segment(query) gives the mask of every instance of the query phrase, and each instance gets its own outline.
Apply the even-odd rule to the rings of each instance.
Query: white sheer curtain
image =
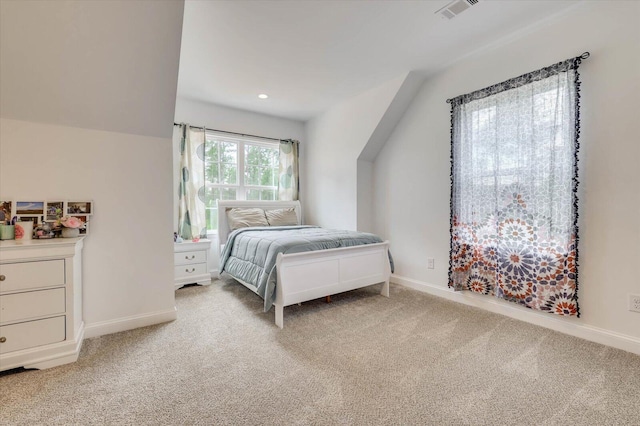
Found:
[[[205,130],[193,128],[186,124],[181,124],[177,134],[180,139],[179,149],[181,157],[179,179],[179,210],[178,235],[185,239],[191,239],[195,237],[206,237],[205,207],[204,200],[205,191],[204,170]]]
[[[497,296],[529,307],[562,315],[577,315],[577,138],[579,131],[578,105],[579,87],[577,67],[580,61],[578,57],[452,100],[452,146],[451,251],[449,285],[458,290],[464,289]]]

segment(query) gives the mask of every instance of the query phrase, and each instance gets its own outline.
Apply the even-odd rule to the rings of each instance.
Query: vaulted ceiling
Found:
[[[568,13],[578,1],[532,1],[524,0],[500,1],[482,0],[450,21],[434,13],[451,2],[447,0],[414,1],[198,1],[186,0],[185,7],[177,96],[299,120],[307,120],[339,102],[409,71],[417,71],[428,75],[469,54],[504,39],[532,25],[540,25],[546,19],[560,13]],[[270,96],[266,101],[257,98],[261,92]]]
[[[0,117],[163,137],[171,135],[177,85],[178,96],[298,120],[307,120],[341,101],[412,71],[429,75],[464,56],[501,40],[530,25],[544,25],[544,20],[558,13],[569,13],[577,1],[482,0],[452,20],[446,20],[434,14],[447,0],[417,1],[190,1],[180,1],[8,1],[2,0],[0,6]],[[257,99],[260,92],[270,94],[267,100]]]

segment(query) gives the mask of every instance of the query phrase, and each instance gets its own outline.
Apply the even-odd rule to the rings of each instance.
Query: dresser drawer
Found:
[[[195,264],[176,266],[174,269],[174,277],[177,279],[191,277],[191,276],[195,277],[199,275],[207,274],[207,263],[202,263],[200,264]]]
[[[202,250],[198,250],[200,251],[196,251],[178,252],[174,253],[174,265],[181,265],[202,263],[206,262],[206,251]]]
[[[4,326],[0,326],[0,354],[4,354],[10,352],[58,342],[64,341],[66,337],[65,324],[65,316],[58,317],[26,322]]]
[[[65,288],[56,288],[54,289],[34,291],[4,295],[0,295],[0,324],[36,318],[49,315],[65,314]]]
[[[61,286],[65,285],[65,269],[64,260],[53,260],[49,261],[43,261],[0,264],[0,292],[5,292],[51,286]]]

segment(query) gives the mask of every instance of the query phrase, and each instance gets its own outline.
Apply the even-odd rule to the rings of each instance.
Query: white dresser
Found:
[[[209,261],[211,241],[207,239],[202,239],[197,242],[190,242],[174,243],[174,281],[176,289],[180,288],[187,284],[194,284],[207,285],[211,284],[211,275],[209,269]]]
[[[20,367],[42,369],[76,361],[81,347],[84,331],[84,325],[82,317],[82,259],[83,237],[77,238],[22,241],[0,241],[0,371]]]

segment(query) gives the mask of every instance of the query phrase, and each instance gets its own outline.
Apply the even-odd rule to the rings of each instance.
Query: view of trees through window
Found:
[[[205,147],[205,178],[206,184],[205,193],[206,217],[207,229],[213,230],[217,229],[217,217],[218,213],[216,203],[217,199],[228,200],[276,200],[278,196],[278,164],[279,148],[277,142],[271,143],[222,137],[207,132]]]

